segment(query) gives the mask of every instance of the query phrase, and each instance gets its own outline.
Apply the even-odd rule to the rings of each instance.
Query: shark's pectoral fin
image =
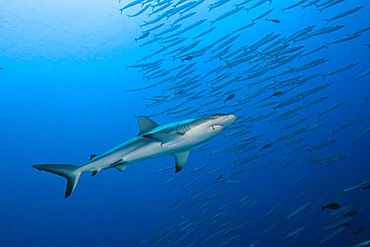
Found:
[[[178,172],[182,170],[185,165],[187,161],[191,150],[189,149],[178,152],[171,154],[174,155],[176,160],[176,171],[174,172]]]
[[[139,116],[138,119],[138,123],[140,130],[138,136],[147,133],[157,127],[160,126],[149,118],[144,116]]]
[[[160,141],[162,144],[165,143],[171,142],[176,140],[177,139],[183,135],[179,134],[172,134],[158,133],[154,133],[156,134],[151,134],[145,135],[142,137],[148,138],[154,140]]]

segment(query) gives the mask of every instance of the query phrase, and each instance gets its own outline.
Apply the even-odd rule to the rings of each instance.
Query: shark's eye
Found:
[[[212,127],[214,131],[215,129],[213,125],[212,124],[211,128]]]

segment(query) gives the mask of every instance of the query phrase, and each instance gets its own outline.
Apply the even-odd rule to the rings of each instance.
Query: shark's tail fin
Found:
[[[47,164],[43,165],[33,165],[33,167],[41,171],[46,171],[65,177],[67,180],[67,185],[65,193],[65,198],[69,197],[70,195],[74,190],[77,184],[81,174],[81,172],[77,170],[78,166],[74,165],[58,164]]]

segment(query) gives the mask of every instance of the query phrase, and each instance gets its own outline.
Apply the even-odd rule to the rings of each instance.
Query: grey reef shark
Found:
[[[33,167],[41,171],[47,171],[67,178],[67,187],[65,193],[65,198],[69,197],[74,190],[82,173],[85,172],[92,172],[93,177],[103,169],[115,168],[122,172],[131,164],[141,161],[167,155],[174,155],[176,162],[176,172],[181,171],[188,159],[192,147],[205,142],[215,137],[236,121],[237,116],[232,114],[214,114],[208,116],[193,118],[162,125],[156,123],[147,117],[143,116],[138,116],[139,134],[130,140],[100,155],[92,155],[89,161],[79,166],[75,165],[61,164],[41,164],[33,165]]]

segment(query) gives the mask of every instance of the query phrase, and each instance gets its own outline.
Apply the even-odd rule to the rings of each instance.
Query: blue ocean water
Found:
[[[0,57],[1,99],[1,155],[0,192],[2,199],[0,210],[2,246],[296,246],[354,246],[369,239],[369,204],[370,144],[370,93],[369,74],[370,64],[369,3],[365,1],[301,1],[295,0],[209,1],[137,1],[134,6],[123,9],[130,1],[14,1],[5,0],[0,3],[1,29]],[[144,115],[161,124],[215,113],[234,113],[240,118],[232,127],[199,148],[194,148],[184,169],[176,174],[173,156],[161,157],[132,164],[122,174],[115,169],[105,170],[93,177],[84,173],[70,198],[64,199],[65,178],[31,168],[35,164],[69,164],[80,165],[88,161],[91,154],[100,154],[136,136],[139,131],[136,116]],[[160,34],[179,18],[193,12],[191,16],[175,24],[181,26],[176,30]],[[340,226],[343,215],[356,210],[359,215],[347,216],[350,226]],[[315,32],[330,27],[338,27],[335,31],[310,36]],[[340,209],[320,209],[331,203],[339,203]],[[164,24],[144,38],[139,39],[148,29]],[[243,9],[222,19],[216,20],[237,7]],[[182,33],[177,33],[204,18],[202,23]],[[169,12],[188,4],[183,14]],[[286,118],[278,121],[276,117],[289,111],[294,111]],[[323,89],[307,94],[311,90],[327,83],[332,83]],[[164,14],[164,18],[153,24],[144,24]],[[192,39],[212,27],[217,28],[201,37]],[[321,98],[322,102],[306,107],[301,107]],[[301,119],[306,119],[293,127],[281,130]],[[326,47],[303,56],[322,44]],[[343,105],[333,109],[328,108],[343,100]],[[336,138],[333,144],[316,146]],[[219,86],[231,79],[236,79],[224,87]],[[140,11],[149,5],[144,13],[131,17]],[[252,26],[239,31],[238,29],[255,22]],[[166,7],[149,17],[150,12]],[[159,39],[149,44],[144,44],[155,37]],[[188,38],[181,43],[173,44],[181,38]],[[321,123],[320,127],[311,130],[307,129]],[[347,127],[338,129],[353,119]],[[271,96],[280,91],[282,96]],[[226,101],[231,93],[236,96]],[[319,60],[317,65],[307,63]],[[269,10],[267,15],[254,21]],[[293,137],[280,140],[289,134]],[[328,24],[323,20],[333,18]],[[346,12],[364,6],[357,11]],[[339,70],[351,64],[351,68]],[[363,227],[363,232],[354,233]]]

